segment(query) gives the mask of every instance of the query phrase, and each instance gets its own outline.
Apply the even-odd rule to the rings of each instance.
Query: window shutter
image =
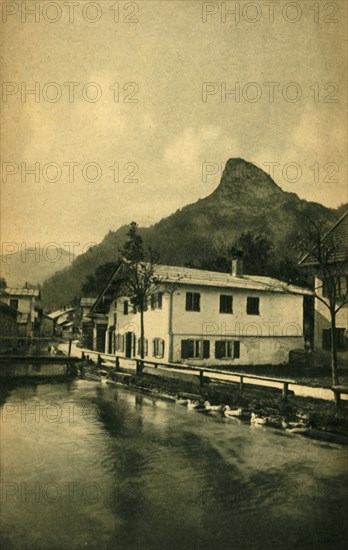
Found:
[[[240,341],[234,341],[233,357],[236,358],[240,358]]]
[[[194,357],[194,341],[192,340],[182,340],[181,343],[181,357],[184,359],[190,358]]]
[[[137,354],[140,355],[141,353],[141,338],[139,338],[138,341],[138,349]]]
[[[163,294],[164,293],[160,292],[158,294],[158,308],[161,309],[162,309],[162,302]]]
[[[194,296],[194,302],[193,307],[194,311],[200,311],[200,294],[196,293],[192,296]]]
[[[121,335],[120,340],[120,350],[123,351],[124,351],[124,335]]]
[[[209,358],[210,356],[210,341],[208,340],[204,340],[203,343],[203,358]]]
[[[225,342],[223,341],[216,341],[215,344],[215,358],[220,359],[224,356],[224,351],[225,345],[224,347]]]
[[[187,311],[191,311],[192,309],[192,293],[187,292],[186,295],[186,309]]]
[[[181,343],[181,357],[184,359],[188,358],[188,340],[182,340]]]
[[[148,354],[148,339],[144,339],[144,356],[147,356]]]

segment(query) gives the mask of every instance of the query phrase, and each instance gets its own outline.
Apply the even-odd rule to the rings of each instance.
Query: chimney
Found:
[[[237,251],[232,258],[231,265],[231,272],[232,276],[237,277],[242,277],[243,275],[243,254],[241,251]]]

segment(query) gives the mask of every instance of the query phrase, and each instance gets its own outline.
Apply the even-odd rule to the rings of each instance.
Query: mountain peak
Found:
[[[226,163],[221,179],[220,183],[216,191],[224,193],[228,193],[232,192],[238,194],[246,192],[250,192],[265,196],[276,191],[283,193],[281,189],[268,174],[256,165],[241,158],[230,158]]]

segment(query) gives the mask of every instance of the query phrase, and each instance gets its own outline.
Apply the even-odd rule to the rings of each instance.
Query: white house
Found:
[[[158,265],[155,272],[159,282],[158,291],[152,295],[144,316],[145,326],[145,355],[147,359],[196,365],[231,364],[239,365],[278,364],[288,361],[290,350],[304,348],[303,325],[303,295],[312,295],[311,291],[267,277],[242,275],[241,258],[232,261],[232,274],[206,271],[173,266]],[[91,311],[95,321],[94,336],[94,349],[127,357],[139,357],[140,337],[140,314],[134,311],[128,298],[108,294],[107,287],[96,301]]]
[[[337,276],[338,282],[336,306],[341,306],[336,316],[336,339],[339,364],[348,363],[348,308],[347,297],[348,275],[348,212],[346,212],[337,222],[324,237],[323,241],[330,240],[330,246],[333,246],[332,256],[330,260],[337,269]],[[315,300],[314,321],[314,350],[321,352],[321,357],[324,363],[330,363],[331,335],[331,322],[329,309],[322,300],[329,303],[327,289],[319,272],[321,268],[312,256],[308,253],[300,262],[300,266],[312,268],[316,274],[314,284],[317,296]]]
[[[41,321],[40,310],[37,306],[37,302],[40,298],[40,292],[38,289],[25,287],[23,288],[18,288],[8,287],[1,292],[1,300],[9,306],[18,312],[17,320],[18,336],[21,337],[25,337],[32,336],[39,331]]]

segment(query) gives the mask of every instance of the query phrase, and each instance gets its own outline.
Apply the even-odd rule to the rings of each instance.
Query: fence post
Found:
[[[100,354],[98,354],[97,359],[97,364],[99,368],[102,364],[102,362]]]
[[[69,341],[68,352],[68,356],[72,355],[71,354],[72,343],[72,339],[70,337]]]
[[[116,372],[119,371],[120,365],[120,361],[118,356],[116,356],[115,361],[115,370]]]
[[[282,392],[282,398],[283,400],[287,400],[288,394],[288,384],[286,381],[283,385]]]
[[[199,374],[199,378],[200,386],[203,386],[204,380],[204,371],[202,370],[200,370]]]
[[[240,380],[239,389],[240,391],[239,392],[241,397],[243,394],[244,387],[243,380],[243,376],[240,376]]]

